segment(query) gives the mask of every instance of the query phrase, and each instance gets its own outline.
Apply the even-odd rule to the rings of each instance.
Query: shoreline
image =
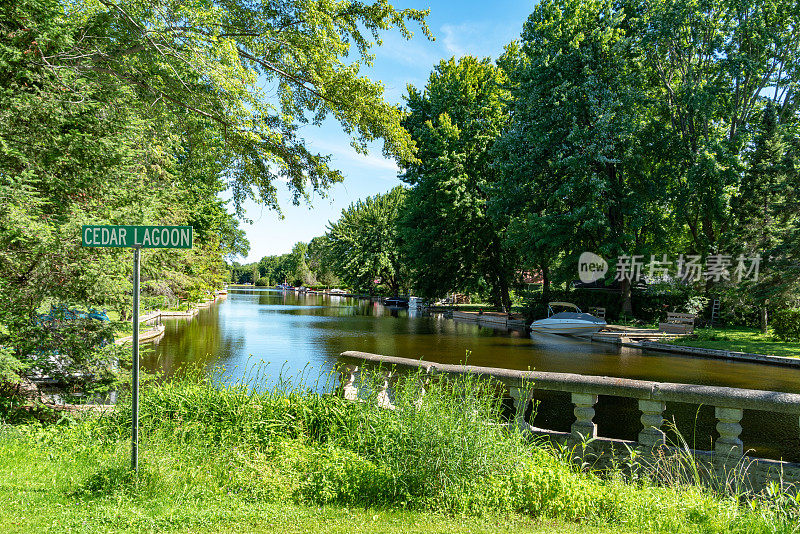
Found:
[[[208,308],[219,301],[227,297],[227,290],[219,290],[214,293],[214,298],[200,302],[185,312],[181,311],[169,310],[164,311],[160,310],[152,311],[139,318],[141,322],[159,321],[163,318],[183,318],[191,320],[199,313],[200,309]],[[149,342],[154,341],[162,337],[165,331],[165,324],[158,324],[139,333],[139,342]],[[134,336],[130,335],[115,340],[114,344],[121,345],[132,342]]]
[[[645,350],[733,361],[737,361],[787,367],[800,368],[800,358],[751,353],[721,349],[714,349],[671,344],[648,340],[634,341],[620,339],[624,336],[610,337],[593,335],[589,337],[583,337],[586,341],[604,343]],[[477,323],[490,328],[523,329],[527,330],[525,322],[515,318],[510,320],[506,314],[498,314],[487,312],[481,315],[476,312],[458,310],[446,307],[430,307],[427,311],[441,313],[452,313],[451,319],[456,321]],[[351,294],[337,294],[332,295],[355,298],[374,299],[379,297]],[[252,289],[259,286],[234,286],[243,289]],[[270,286],[263,289],[275,289]],[[330,294],[326,292],[317,292],[321,294]]]
[[[733,361],[739,361],[789,367],[800,368],[800,358],[795,358],[727,350],[685,346],[649,341],[624,341],[591,337],[591,341],[618,345],[638,349],[672,353]]]

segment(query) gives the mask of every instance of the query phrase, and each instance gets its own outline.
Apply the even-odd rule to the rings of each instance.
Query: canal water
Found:
[[[313,385],[334,367],[341,352],[353,350],[446,363],[458,363],[515,369],[579,373],[669,382],[692,383],[800,393],[800,369],[778,367],[651,352],[553,335],[532,335],[453,321],[440,314],[429,315],[385,307],[375,302],[335,296],[299,294],[268,289],[230,289],[227,298],[202,311],[191,322],[182,319],[166,320],[166,333],[143,357],[143,367],[170,376],[188,368],[221,369],[224,380],[249,382],[252,387],[270,387],[280,380]],[[747,447],[764,456],[800,462],[800,430],[797,417],[745,411],[742,439]],[[691,447],[709,450],[716,435],[713,407],[668,403],[666,417],[675,422]],[[596,418],[601,436],[634,439],[640,427],[636,401],[600,396]],[[567,394],[537,394],[536,426],[567,431],[573,419]]]

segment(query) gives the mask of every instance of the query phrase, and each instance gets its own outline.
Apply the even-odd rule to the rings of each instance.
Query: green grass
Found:
[[[219,494],[188,499],[181,496],[143,493],[132,487],[113,491],[106,495],[74,495],[76,484],[92,466],[38,454],[4,443],[2,449],[4,454],[12,455],[2,461],[0,492],[3,504],[0,513],[0,532],[8,533],[119,532],[165,532],[169,531],[223,533],[262,532],[301,533],[367,533],[376,532],[399,533],[491,533],[500,531],[512,533],[567,532],[587,532],[580,525],[541,521],[520,517],[454,517],[439,513],[330,505],[326,506],[299,505],[289,502],[252,501],[248,496]],[[166,461],[161,452],[145,451],[143,464]],[[593,532],[611,532],[611,529],[592,529]],[[100,459],[108,461],[101,453]]]
[[[791,357],[800,357],[800,343],[779,341],[770,334],[762,334],[758,329],[743,327],[728,327],[724,328],[695,328],[695,337],[685,337],[676,339],[670,342],[677,345],[762,354]]]
[[[301,388],[281,387],[257,394],[244,386],[227,387],[210,380],[181,380],[151,385],[142,393],[140,476],[129,472],[129,406],[105,414],[90,414],[44,426],[18,423],[0,428],[0,532],[207,532],[277,531],[289,532],[797,532],[798,503],[789,497],[740,501],[741,495],[725,496],[683,482],[661,487],[641,469],[631,482],[618,475],[605,478],[580,469],[555,450],[528,442],[502,425],[499,402],[485,383],[461,379],[432,384],[420,402],[420,381],[415,377],[399,382],[393,410],[376,408],[374,393],[359,403]]]

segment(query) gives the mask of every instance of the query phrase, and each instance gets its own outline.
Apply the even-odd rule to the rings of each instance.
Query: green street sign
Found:
[[[192,248],[193,230],[191,226],[136,226],[82,225],[82,246],[87,247],[124,247],[147,248],[179,248],[188,249]]]

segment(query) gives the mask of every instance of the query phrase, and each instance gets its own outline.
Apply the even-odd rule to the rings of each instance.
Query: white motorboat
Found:
[[[533,322],[530,327],[533,332],[578,335],[595,333],[601,330],[607,325],[606,321],[587,313],[582,313],[580,309],[574,304],[563,302],[551,302],[547,305],[549,310],[548,318],[539,320]],[[565,311],[554,313],[553,308],[555,306],[569,308],[576,311]]]

